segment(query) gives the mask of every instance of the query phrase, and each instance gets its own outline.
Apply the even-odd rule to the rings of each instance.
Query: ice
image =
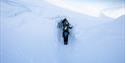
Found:
[[[0,63],[124,63],[125,61],[125,55],[124,51],[125,47],[124,48],[125,42],[125,15],[123,15],[117,19],[113,19],[108,17],[104,15],[102,15],[99,17],[95,17],[78,13],[62,8],[52,5],[45,1],[33,0],[35,1],[25,0],[16,1],[14,0],[0,0],[1,9],[0,10],[0,59]],[[60,31],[58,30],[57,25],[60,20],[64,18],[65,16],[73,26],[72,33],[69,40],[69,44],[64,46]]]

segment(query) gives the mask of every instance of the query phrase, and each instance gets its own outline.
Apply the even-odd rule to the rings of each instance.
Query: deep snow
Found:
[[[78,13],[55,6],[48,3],[44,1],[39,1],[42,3],[38,4],[36,4],[37,2],[36,1],[27,3],[28,1],[29,0],[24,1],[20,1],[0,0],[0,8],[1,6],[0,13],[0,63],[124,63],[125,61],[125,46],[124,48],[125,42],[125,17],[124,15],[116,19],[112,19],[107,17],[103,15],[99,17],[95,17],[82,14]],[[63,41],[59,31],[57,27],[57,22],[65,16],[73,26],[72,35],[70,36],[69,43],[67,46],[63,45]]]

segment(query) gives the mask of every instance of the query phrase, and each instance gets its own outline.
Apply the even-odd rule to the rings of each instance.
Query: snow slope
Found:
[[[103,15],[100,17],[95,17],[78,13],[62,8],[52,5],[45,1],[35,1],[27,2],[30,0],[22,1],[24,0],[19,1],[9,0],[0,0],[0,7],[1,5],[0,14],[0,63],[124,63],[125,61],[125,55],[124,51],[125,47],[124,48],[125,42],[125,21],[125,17],[124,15],[120,17],[117,19],[112,19]],[[69,41],[69,45],[65,46],[63,43],[62,38],[57,28],[57,24],[59,20],[63,18],[63,16],[67,17],[69,21],[74,27],[72,31],[72,35],[70,37]],[[40,2],[42,3],[37,3]]]

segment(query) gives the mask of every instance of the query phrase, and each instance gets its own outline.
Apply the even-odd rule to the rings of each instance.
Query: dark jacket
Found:
[[[63,27],[63,31],[68,32],[69,32],[69,29],[73,29],[72,28],[69,23],[67,19],[65,18],[66,19],[62,20]]]

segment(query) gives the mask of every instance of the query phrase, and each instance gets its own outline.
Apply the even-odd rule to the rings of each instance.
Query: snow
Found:
[[[95,17],[100,17],[101,15],[102,14],[103,14],[108,17],[115,19],[116,19],[121,16],[124,15],[125,15],[125,10],[124,12],[125,8],[124,3],[121,3],[125,1],[120,0],[119,2],[115,1],[117,2],[113,1],[113,3],[111,3],[111,0],[109,2],[105,1],[98,1],[94,0],[94,3],[93,0],[91,1],[86,1],[84,0],[83,2],[78,0],[79,1],[75,0],[77,1],[73,0],[74,1],[68,0],[45,0],[48,2],[53,5],[64,8],[64,9],[68,9],[68,10],[83,14],[89,15]]]
[[[90,15],[80,13],[56,6],[51,4],[46,1],[36,0],[16,0],[18,1],[12,0],[0,0],[0,8],[1,6],[0,13],[0,63],[124,63],[125,61],[125,50],[124,44],[125,46],[125,15],[123,15],[119,17],[116,18],[118,19],[113,19],[103,14],[99,17],[94,17]],[[72,34],[71,34],[68,45],[64,45],[62,39],[61,34],[57,27],[57,23],[64,17],[66,17],[73,26]]]

